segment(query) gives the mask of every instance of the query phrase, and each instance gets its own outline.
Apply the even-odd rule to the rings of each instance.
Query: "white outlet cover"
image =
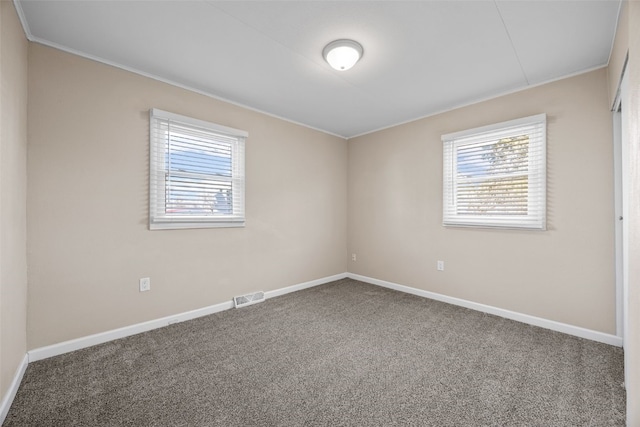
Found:
[[[139,288],[140,292],[150,291],[150,278],[141,278],[139,281]]]

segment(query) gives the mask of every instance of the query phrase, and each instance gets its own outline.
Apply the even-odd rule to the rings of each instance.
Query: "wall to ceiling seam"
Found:
[[[17,217],[0,230],[0,276],[2,280],[0,330],[15,326],[18,345],[1,343],[2,394],[15,371],[17,361],[27,350],[221,302],[244,292],[275,289],[347,271],[608,333],[615,333],[615,298],[613,265],[613,184],[610,103],[607,70],[602,69],[363,136],[347,141],[34,43],[28,44],[28,94],[15,97],[18,107],[28,109],[29,133],[26,202],[3,184],[13,182],[25,185],[20,168],[7,171],[3,137],[0,207],[0,223],[5,224],[5,206],[17,206]],[[441,219],[441,134],[542,112],[549,115],[549,229],[546,233],[442,228]],[[148,108],[156,107],[247,130],[247,229],[147,231]],[[20,203],[25,203],[29,254],[28,323],[4,304],[27,308],[26,265],[15,264],[18,280],[5,278],[5,243],[21,252],[21,238],[6,241],[6,227],[20,231]],[[8,27],[20,59],[28,42],[5,22],[10,3],[2,2],[1,42],[4,47]],[[26,116],[10,119],[23,133],[10,151],[26,162]],[[138,277],[151,276],[153,290],[147,294],[137,292]],[[3,90],[1,131],[4,136],[6,95]],[[445,272],[436,272],[435,260],[445,259]],[[4,283],[18,283],[15,298]],[[7,68],[10,58],[4,48],[0,54]],[[27,66],[26,56],[11,67]],[[351,252],[359,255],[356,262],[347,261]]]
[[[601,69],[349,140],[349,253],[357,253],[357,261],[348,263],[350,272],[373,278],[554,321],[615,335],[615,303],[612,118],[609,107],[606,69]],[[533,115],[547,113],[547,231],[476,229],[442,226],[442,148],[441,135]],[[436,271],[437,260],[445,261],[445,271]]]
[[[310,129],[36,43],[29,44],[29,89],[28,210],[29,284],[28,349],[32,349],[220,303],[247,292],[268,291],[346,272],[346,142],[340,138]],[[148,231],[149,112],[151,107],[246,131],[246,227],[232,228]],[[137,290],[140,277],[151,277],[151,291],[142,293]]]

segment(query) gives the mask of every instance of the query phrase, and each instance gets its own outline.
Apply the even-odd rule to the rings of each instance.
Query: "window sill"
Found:
[[[192,222],[168,221],[166,222],[157,222],[149,224],[149,230],[160,230],[183,229],[195,229],[218,228],[240,228],[245,227],[245,221],[239,222],[240,221],[232,222]]]

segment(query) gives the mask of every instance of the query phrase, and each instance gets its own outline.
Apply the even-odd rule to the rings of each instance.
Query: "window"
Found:
[[[153,108],[150,112],[150,229],[226,227],[237,227],[244,226],[244,144],[247,136],[246,132],[186,117]]]
[[[519,228],[544,230],[546,226],[546,114],[534,116],[442,136],[443,146],[443,225],[448,226]]]

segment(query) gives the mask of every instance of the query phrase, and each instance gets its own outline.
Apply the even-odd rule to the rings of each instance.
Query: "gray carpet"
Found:
[[[457,426],[624,426],[625,408],[622,349],[522,324],[517,322],[347,279],[271,299],[250,307],[231,310],[30,364],[4,426]]]

